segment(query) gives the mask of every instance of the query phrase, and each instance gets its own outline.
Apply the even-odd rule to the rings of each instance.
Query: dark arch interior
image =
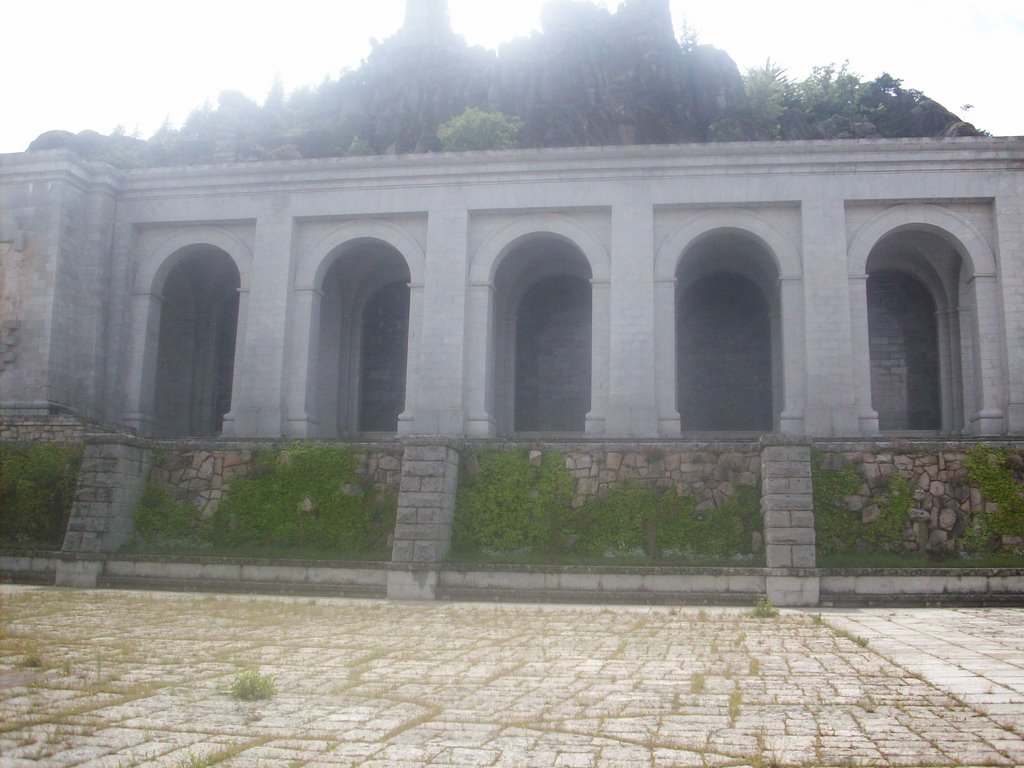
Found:
[[[360,386],[359,393],[359,430],[370,432],[393,432],[397,430],[399,416],[405,406],[407,349],[409,324],[409,287],[405,281],[395,281],[377,290],[366,304],[362,314]]]
[[[739,274],[716,272],[698,279],[680,293],[677,310],[677,404],[683,431],[770,431],[772,426],[772,339],[768,305],[761,291],[753,281]]]
[[[519,301],[516,317],[514,430],[519,431],[584,431],[586,417],[591,405],[591,290],[588,281],[572,275],[560,274],[544,278],[530,286]]]
[[[156,432],[161,437],[214,436],[221,432],[224,415],[230,410],[238,316],[240,277],[229,255],[213,247],[196,250],[173,268],[164,285],[158,346],[155,404]]]
[[[868,317],[870,344],[872,403],[879,416],[879,428],[885,430],[937,430],[941,428],[941,399],[939,381],[938,339],[935,303],[927,287],[914,277],[901,271],[881,270],[869,274],[867,285]]]

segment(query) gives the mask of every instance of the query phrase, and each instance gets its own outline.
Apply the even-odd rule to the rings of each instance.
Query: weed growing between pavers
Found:
[[[272,676],[263,674],[254,668],[249,668],[241,673],[233,680],[230,690],[232,696],[243,701],[257,701],[271,698],[276,692],[276,685],[275,680]]]

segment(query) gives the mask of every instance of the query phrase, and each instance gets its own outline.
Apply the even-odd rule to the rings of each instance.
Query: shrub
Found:
[[[516,148],[518,134],[524,125],[520,119],[496,112],[489,112],[476,108],[467,108],[462,114],[451,119],[438,128],[438,136],[445,151],[495,150]]]
[[[27,446],[15,445],[0,445],[0,544],[8,546],[50,548],[59,549],[62,545],[74,498],[83,451],[81,447],[52,443]]]

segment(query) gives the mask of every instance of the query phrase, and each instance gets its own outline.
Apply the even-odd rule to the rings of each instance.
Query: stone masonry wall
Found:
[[[555,447],[564,452],[567,468],[574,478],[576,495],[572,505],[579,508],[590,499],[604,495],[613,487],[627,482],[659,488],[672,488],[681,496],[690,496],[695,499],[697,512],[717,508],[741,486],[759,487],[760,481],[760,457],[756,444],[743,443],[728,447],[692,445],[683,448],[676,444],[665,443],[631,447],[608,445]]]
[[[996,505],[984,499],[980,490],[972,486],[964,462],[971,444],[949,442],[945,443],[893,444],[820,443],[815,448],[824,452],[823,468],[827,470],[851,466],[861,480],[860,488],[842,500],[851,514],[859,514],[863,524],[870,525],[879,519],[881,511],[878,502],[884,495],[892,477],[899,475],[905,478],[913,490],[913,499],[902,526],[902,540],[891,547],[891,551],[915,554],[950,555],[963,551],[965,534],[970,530],[977,513],[995,511]],[[1021,548],[1024,542],[1020,537],[1004,536],[1003,545],[1009,548]]]
[[[81,443],[86,431],[85,425],[74,416],[61,414],[53,416],[22,416],[0,415],[0,442],[38,442]]]
[[[114,552],[126,542],[131,534],[132,522],[131,512],[140,497],[150,463],[150,450],[143,441],[116,435],[91,437],[87,439],[75,497],[62,550],[67,552],[84,553]]]
[[[196,506],[201,520],[208,519],[214,515],[232,480],[252,474],[261,464],[252,447],[227,447],[223,448],[170,448],[159,453],[154,462],[148,482],[166,487],[172,499],[176,501],[187,500]],[[360,455],[360,463],[355,472],[361,484],[379,486],[397,492],[400,486],[402,462],[400,448],[388,449],[357,446],[352,448]]]

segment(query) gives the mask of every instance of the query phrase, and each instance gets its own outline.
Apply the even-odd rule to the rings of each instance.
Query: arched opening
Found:
[[[729,431],[750,432],[771,432],[781,409],[781,388],[777,383],[781,362],[777,277],[773,260],[760,243],[737,232],[718,232],[704,238],[685,253],[677,272],[676,341],[677,405],[683,432]]]
[[[496,304],[496,389],[498,429],[502,432],[546,432],[583,433],[586,427],[586,417],[591,407],[592,307],[589,263],[573,244],[554,237],[546,236],[528,240],[511,250],[502,261],[495,276]]]
[[[154,412],[156,420],[155,434],[160,437],[215,436],[221,432],[224,415],[230,411],[238,320],[240,275],[232,259],[222,250],[211,246],[196,249],[183,258],[170,272],[163,286],[158,345]]]
[[[319,329],[316,411],[321,434],[328,436],[353,434],[358,432],[393,433],[397,431],[398,417],[405,407],[406,378],[409,320],[410,273],[405,259],[395,248],[375,240],[366,240],[344,246],[331,256],[334,260],[323,281]]]
[[[397,430],[398,418],[405,406],[407,353],[409,322],[409,287],[407,282],[394,281],[376,291],[367,303],[362,313],[361,354],[359,398],[359,432],[393,432]]]
[[[909,229],[885,237],[872,249],[867,262],[867,302],[872,409],[878,413],[879,429],[885,431],[914,430],[956,432],[963,428],[962,367],[972,345],[964,340],[959,309],[966,307],[960,298],[970,290],[963,283],[961,257],[951,244],[933,232]]]
[[[867,284],[867,297],[873,406],[878,412],[880,430],[938,430],[942,427],[938,365],[938,343],[934,301],[925,286],[911,275],[895,271],[881,270],[870,275]]]
[[[546,431],[575,432],[584,430],[586,413],[590,410],[590,344],[591,292],[588,282],[570,275],[555,275],[541,280],[529,287],[520,301],[516,315],[515,390],[515,431]]]

